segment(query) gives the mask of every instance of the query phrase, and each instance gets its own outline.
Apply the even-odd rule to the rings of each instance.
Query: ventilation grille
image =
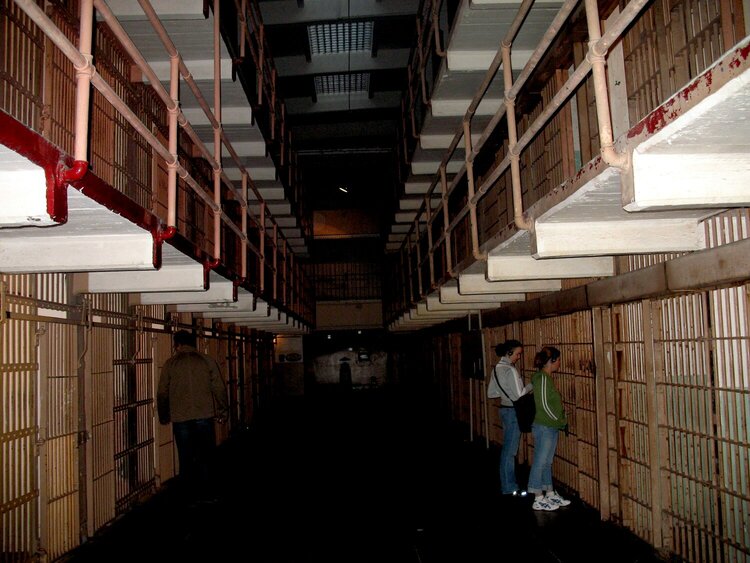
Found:
[[[315,76],[315,89],[317,95],[336,94],[342,94],[358,92],[367,92],[369,89],[370,73],[353,73],[349,74],[334,74]]]
[[[312,56],[318,55],[372,50],[373,21],[363,21],[361,22],[349,22],[330,24],[320,24],[308,26],[308,34],[310,46],[310,52]]]

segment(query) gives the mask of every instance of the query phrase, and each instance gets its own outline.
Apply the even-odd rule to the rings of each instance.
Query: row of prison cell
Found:
[[[514,147],[518,150],[522,209],[527,209],[575,175],[601,151],[593,75],[585,78],[568,99],[558,100],[573,72],[588,61],[584,11],[575,9],[559,31],[556,39],[512,100],[519,141],[529,137],[523,146],[511,147],[506,121],[509,110],[499,109],[485,131],[472,123],[478,104],[493,92],[478,92],[464,118],[464,129],[456,132],[397,256],[392,259],[392,278],[389,284],[388,316],[391,320],[407,309],[413,297],[422,295],[474,259],[477,251],[514,222],[514,199],[509,162]],[[622,40],[607,56],[607,76],[610,84],[624,84],[625,93],[610,92],[611,126],[615,139],[632,128],[691,80],[697,77],[746,35],[743,5],[739,0],[657,0],[648,4],[622,35]],[[440,29],[441,0],[424,3],[421,20],[424,30],[411,57],[409,86],[402,100],[398,149],[400,178],[408,178],[408,166],[419,143],[420,133],[430,111],[430,97],[445,55],[433,30]],[[599,2],[604,32],[631,2]],[[482,134],[483,144],[467,142],[466,131]],[[552,111],[536,134],[537,118]],[[456,152],[466,144],[469,148],[463,157]],[[450,168],[464,164],[454,175]],[[476,212],[469,212],[475,202]]]
[[[186,177],[177,176],[175,222],[177,236],[186,239],[187,253],[209,264],[220,255],[222,272],[248,287],[256,296],[277,302],[308,322],[314,317],[311,285],[249,176],[246,201],[256,200],[256,213],[245,207],[242,195],[224,173],[216,194],[215,168],[207,158],[205,145],[199,144],[189,123],[178,129],[177,162],[186,172]],[[2,0],[0,7],[0,109],[71,155],[75,140],[76,69],[68,57],[13,0]],[[92,88],[89,143],[89,174],[121,193],[166,225],[169,221],[168,164],[113,103],[110,97]],[[97,73],[137,118],[144,129],[152,132],[158,142],[166,148],[170,134],[168,107],[152,87],[134,76],[136,64],[108,25],[99,22],[95,28],[93,55]],[[288,129],[283,122],[283,103],[275,94],[275,73],[272,61],[260,45],[251,44],[237,71],[248,75],[247,81],[257,87],[252,114],[268,138],[268,152],[279,164],[279,176],[289,193],[296,191],[297,172]],[[45,4],[45,14],[71,43],[76,44],[79,36],[79,2],[52,1]],[[245,40],[234,37],[234,48],[244,53]],[[248,215],[246,233],[240,232],[244,214]],[[221,216],[220,228],[216,230],[216,217]],[[251,38],[258,42],[258,33]]]
[[[560,348],[563,361],[555,380],[563,398],[570,425],[570,435],[561,435],[553,467],[553,478],[601,513],[601,517],[619,523],[652,544],[689,562],[744,562],[750,558],[750,286],[744,285],[665,298],[646,299],[546,318],[532,318],[489,328],[473,331],[481,335],[487,370],[497,361],[493,346],[511,337],[525,344],[520,369],[527,379],[533,372],[533,355],[545,344]],[[464,425],[468,437],[494,444],[503,442],[497,402],[486,400],[486,381],[466,377],[464,341],[473,335],[465,325],[452,334],[431,337],[424,364],[433,366],[433,382],[438,388],[443,408]],[[535,447],[530,434],[523,438],[518,459],[530,464]]]
[[[127,295],[115,294],[71,296],[69,277],[61,273],[2,276],[0,330],[0,462],[3,471],[0,486],[0,560],[16,563],[56,559],[149,496],[176,473],[176,454],[170,425],[161,425],[156,414],[155,393],[161,367],[173,351],[171,333],[180,328],[197,331],[200,349],[216,359],[228,386],[230,410],[228,425],[217,425],[217,435],[222,442],[231,430],[247,426],[260,402],[270,396],[273,355],[272,335],[245,328],[228,327],[217,324],[203,326],[183,314],[167,314],[163,306],[129,306]]]

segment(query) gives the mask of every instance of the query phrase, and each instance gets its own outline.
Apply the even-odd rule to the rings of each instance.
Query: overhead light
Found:
[[[339,190],[345,193],[348,193],[348,188],[345,186],[339,186]]]

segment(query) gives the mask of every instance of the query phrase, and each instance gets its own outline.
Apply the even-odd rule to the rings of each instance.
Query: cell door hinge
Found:
[[[91,439],[91,435],[89,431],[83,430],[85,431],[79,431],[77,437],[78,435],[77,444],[79,446],[83,445]]]

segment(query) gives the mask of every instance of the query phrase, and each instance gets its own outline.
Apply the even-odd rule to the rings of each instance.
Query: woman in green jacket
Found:
[[[552,511],[562,506],[567,506],[571,502],[563,498],[555,491],[552,482],[552,464],[555,453],[559,431],[565,428],[567,423],[561,396],[553,384],[552,375],[560,367],[560,351],[556,348],[546,345],[535,357],[534,363],[538,370],[532,377],[532,382],[536,408],[536,413],[532,429],[534,440],[534,456],[528,483],[528,492],[536,495],[532,506],[534,510]]]

